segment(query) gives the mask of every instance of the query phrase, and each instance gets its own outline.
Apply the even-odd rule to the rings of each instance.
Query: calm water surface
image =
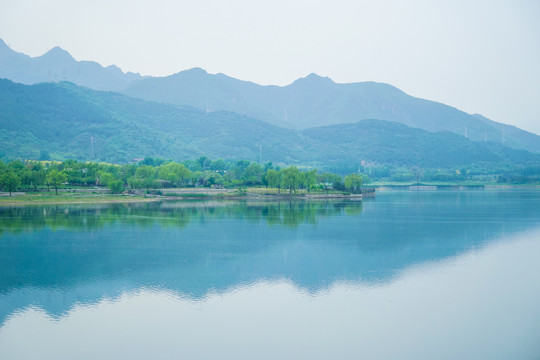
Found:
[[[358,202],[285,202],[257,203],[209,202],[83,206],[0,207],[0,359],[272,359],[540,359],[540,191],[478,191],[380,192],[375,199]]]

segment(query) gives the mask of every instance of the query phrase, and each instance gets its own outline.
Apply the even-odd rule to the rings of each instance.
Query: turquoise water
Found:
[[[540,191],[473,191],[398,191],[378,193],[376,198],[358,202],[207,202],[85,206],[81,205],[0,208],[0,359],[34,359],[262,358],[476,359],[540,359]]]

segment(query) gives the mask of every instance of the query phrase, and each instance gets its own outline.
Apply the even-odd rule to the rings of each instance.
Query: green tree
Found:
[[[17,173],[23,170],[24,169],[24,165],[20,160],[16,160],[8,163],[8,168]]]
[[[242,180],[244,180],[244,183],[248,185],[256,185],[261,183],[261,179],[263,172],[263,170],[259,164],[255,163],[252,163],[244,169],[242,176]]]
[[[131,189],[140,189],[144,187],[143,182],[141,179],[137,178],[134,176],[130,177],[129,176],[127,183]]]
[[[213,185],[219,185],[219,186],[223,185],[224,181],[223,177],[218,173],[212,172],[206,172],[205,175],[205,181],[208,185],[212,186]]]
[[[345,186],[342,177],[338,175],[336,175],[332,183],[332,187],[334,190],[343,191],[345,190]]]
[[[342,179],[337,175],[333,174],[329,172],[324,172],[318,175],[318,182],[321,183],[324,188],[325,192],[328,193],[329,187],[329,186],[333,184],[339,179]]]
[[[85,174],[77,167],[79,166],[65,166],[67,167],[63,170],[66,175],[67,175],[68,179],[68,183],[72,185],[78,185],[85,184]]]
[[[49,172],[46,177],[46,183],[51,185],[55,190],[56,196],[58,193],[58,186],[66,182],[68,178],[64,171],[59,171],[55,169],[54,169],[50,171]]]
[[[12,196],[12,192],[17,190],[17,188],[21,185],[21,181],[19,177],[15,172],[11,171],[6,171],[0,178],[0,184],[3,190],[9,192],[9,196]]]
[[[212,160],[210,164],[210,170],[212,170],[220,173],[221,174],[224,172],[225,168],[226,165],[224,160],[222,159],[218,159],[216,160]]]
[[[147,192],[149,191],[149,188],[153,188],[157,186],[155,179],[155,170],[152,166],[146,165],[142,165],[137,168],[133,177],[128,180],[128,184],[135,188],[146,188]]]
[[[111,192],[115,194],[119,194],[123,192],[125,190],[124,185],[121,180],[116,179],[114,180],[109,182],[107,186],[111,191]]]
[[[280,193],[281,183],[281,172],[273,169],[269,169],[266,173],[266,180],[269,188],[278,188],[278,193]]]
[[[143,160],[139,162],[139,166],[140,165],[154,166],[154,158],[146,156]]]
[[[175,171],[177,172],[178,176],[178,186],[185,186],[187,181],[191,178],[191,171],[186,167],[182,164],[178,164],[180,165]]]
[[[209,158],[205,156],[202,156],[197,159],[197,162],[203,171],[208,169],[211,163],[211,161]]]
[[[302,184],[307,190],[309,194],[311,187],[317,183],[317,171],[318,170],[314,169],[303,173],[302,180]]]
[[[98,180],[100,185],[108,187],[110,183],[118,179],[113,175],[113,174],[105,172],[99,172],[98,175]]]
[[[362,176],[358,174],[350,174],[345,177],[344,181],[344,185],[347,190],[353,192],[360,192],[363,181]]]
[[[193,171],[191,174],[190,180],[193,185],[195,186],[199,185],[204,184],[204,173],[201,171]]]
[[[263,167],[264,172],[266,172],[270,169],[273,169],[273,163],[271,162],[266,162]]]
[[[125,184],[127,184],[129,178],[133,176],[134,176],[137,166],[132,164],[125,164],[121,166],[120,166],[118,170],[118,176],[121,181]]]
[[[282,173],[281,182],[283,187],[287,189],[289,189],[289,194],[290,194],[297,189],[300,182],[300,177],[301,179],[300,172],[296,166],[291,166],[281,171]]]
[[[38,191],[38,186],[45,184],[45,178],[46,172],[40,167],[30,167],[32,168],[27,168],[20,173],[21,180],[23,185],[33,187],[34,191]]]
[[[237,161],[233,170],[235,174],[236,179],[242,179],[244,175],[244,171],[251,163],[250,161],[244,160],[239,160],[241,161]]]
[[[174,184],[179,187],[184,186],[186,179],[190,178],[191,174],[190,170],[186,168],[183,164],[180,164],[175,162],[171,162],[160,166],[158,170],[158,175],[159,179],[168,181]]]
[[[121,193],[125,190],[123,183],[116,175],[108,172],[100,172],[98,175],[100,184],[107,187],[111,190],[111,192],[116,194]]]

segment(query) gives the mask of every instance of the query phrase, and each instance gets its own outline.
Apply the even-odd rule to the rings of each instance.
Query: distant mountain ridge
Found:
[[[370,82],[339,84],[328,78],[311,74],[286,86],[263,86],[229,77],[223,74],[209,74],[198,67],[169,76],[160,78],[148,78],[133,83],[122,93],[147,100],[175,104],[188,105],[209,111],[222,110],[231,111],[260,119],[283,127],[295,129],[306,129],[312,127],[356,122],[365,119],[377,119],[398,122],[408,126],[433,132],[442,131],[449,131],[476,141],[498,142],[506,146],[540,153],[540,136],[525,131],[520,129],[468,114],[453,107],[436,102],[413,97],[388,84]]]
[[[302,130],[314,127],[357,122],[366,119],[377,119],[395,122],[432,132],[449,131],[474,141],[498,143],[506,147],[540,153],[540,136],[527,132],[516,127],[495,122],[480,115],[471,115],[444,104],[413,97],[388,84],[369,82],[339,84],[326,77],[311,74],[286,86],[262,85],[233,78],[223,74],[209,74],[201,68],[195,68],[164,77],[146,77],[132,73],[124,73],[115,66],[104,67],[94,62],[74,60],[68,52],[57,47],[39,57],[33,58],[12,50],[0,39],[0,77],[24,84],[57,81],[67,81],[96,90],[121,92],[129,96],[160,103],[193,107],[206,112],[232,112],[289,129]]]
[[[43,82],[62,81],[68,81],[97,90],[110,91],[119,91],[127,87],[133,82],[143,79],[141,75],[129,72],[125,73],[120,69],[113,65],[108,67],[104,67],[95,62],[89,61],[77,61],[66,51],[58,47],[54,47],[46,53],[37,57],[33,57],[20,53],[14,51],[8,47],[2,39],[0,39],[0,78],[5,78],[23,84],[34,84]]]
[[[411,128],[399,123],[377,120],[365,120],[354,123],[311,128],[303,131],[288,129],[231,112],[206,112],[195,108],[169,105],[132,98],[118,93],[96,91],[63,82],[26,85],[0,79],[0,158],[38,159],[41,151],[47,151],[53,158],[102,161],[120,163],[147,156],[158,157],[180,161],[205,155],[214,158],[244,159],[254,161],[309,165],[321,167],[337,164],[357,165],[364,161],[381,165],[454,168],[476,164],[540,165],[540,155],[513,149],[492,143],[475,142],[449,132],[432,132]]]

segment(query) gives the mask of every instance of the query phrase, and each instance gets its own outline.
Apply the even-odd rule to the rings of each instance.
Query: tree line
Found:
[[[281,168],[270,162],[264,164],[243,160],[238,161],[219,159],[212,159],[202,156],[197,159],[180,162],[168,161],[148,157],[137,163],[120,165],[69,160],[60,162],[52,161],[13,161],[6,163],[0,161],[0,186],[3,191],[11,193],[20,189],[25,191],[54,190],[58,194],[58,189],[64,186],[75,187],[107,187],[114,193],[121,193],[127,190],[143,190],[149,193],[150,189],[197,187],[239,188],[252,187],[267,187],[277,189],[278,193],[285,192],[291,194],[300,189],[310,192],[335,190],[339,191],[360,192],[365,176],[357,173],[342,176],[328,172],[319,172],[315,169],[302,170],[295,166]]]

